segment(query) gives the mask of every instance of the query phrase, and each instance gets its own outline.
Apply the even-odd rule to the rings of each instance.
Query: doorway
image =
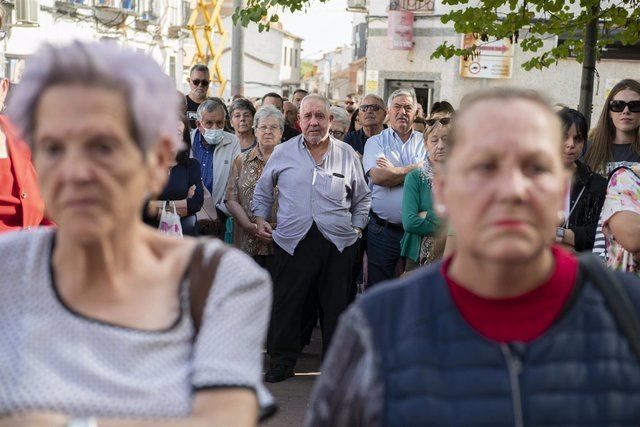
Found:
[[[434,81],[400,80],[387,80],[385,87],[385,99],[388,99],[390,94],[399,89],[405,89],[414,93],[418,103],[422,106],[425,116],[428,116],[431,106],[434,101]]]

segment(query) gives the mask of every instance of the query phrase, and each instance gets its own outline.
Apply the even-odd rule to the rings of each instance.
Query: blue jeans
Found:
[[[403,236],[403,231],[381,226],[371,220],[367,227],[368,286],[370,286],[383,281],[392,279],[396,277],[396,266],[400,258],[401,247],[400,242]]]

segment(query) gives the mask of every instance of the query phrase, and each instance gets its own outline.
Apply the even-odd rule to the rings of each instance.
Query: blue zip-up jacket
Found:
[[[561,316],[543,336],[527,344],[520,343],[502,344],[484,338],[467,324],[452,300],[438,263],[393,283],[381,286],[362,296],[344,316],[332,342],[332,349],[326,357],[322,375],[315,386],[307,418],[307,426],[492,426],[598,426],[607,427],[640,425],[640,364],[619,328],[600,291],[580,271],[576,287]],[[630,275],[616,273],[626,290],[636,311],[640,308],[640,280]]]

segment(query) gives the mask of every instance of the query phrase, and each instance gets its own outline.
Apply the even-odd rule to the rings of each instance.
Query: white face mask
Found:
[[[221,129],[205,129],[205,132],[203,136],[206,142],[210,145],[217,145],[223,141],[224,137],[224,131]]]

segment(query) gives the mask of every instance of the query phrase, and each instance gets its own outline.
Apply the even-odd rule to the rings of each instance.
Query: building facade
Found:
[[[523,52],[518,44],[511,46],[496,45],[491,47],[494,51],[480,57],[478,61],[468,63],[458,58],[447,60],[429,58],[432,52],[444,41],[460,46],[464,41],[463,35],[457,33],[451,24],[442,24],[440,17],[451,9],[435,0],[349,0],[350,9],[354,14],[354,32],[362,33],[361,24],[366,22],[366,72],[365,93],[373,92],[386,98],[394,89],[404,88],[413,89],[426,112],[435,100],[445,99],[457,105],[465,94],[476,89],[500,85],[521,86],[540,90],[549,96],[553,102],[576,108],[578,104],[582,66],[573,59],[563,60],[545,70],[526,71],[520,66],[533,56],[529,53]],[[640,74],[640,49],[635,46],[604,54],[597,67],[599,77],[594,95],[594,123],[603,105],[608,88],[623,78],[638,78]],[[399,23],[396,12],[410,13],[412,21]],[[552,38],[545,41],[544,50],[553,48],[559,40]]]
[[[175,81],[177,88],[184,92],[188,91],[188,73],[197,48],[187,25],[195,3],[187,0],[61,0],[4,0],[6,37],[0,43],[4,58],[5,72],[14,85],[18,83],[27,58],[45,43],[64,44],[76,40],[111,40],[152,56]],[[270,31],[259,33],[256,25],[252,24],[245,30],[244,63],[245,96],[261,96],[268,92],[289,93],[300,84],[300,60],[302,39],[274,25]],[[233,78],[231,74],[231,58],[232,0],[225,0],[222,7],[223,25],[229,36],[223,46],[220,63],[223,76],[230,82]],[[232,95],[228,83],[222,97],[229,99]],[[220,34],[213,34],[214,46],[219,44]],[[213,84],[210,93],[216,96],[216,88]]]

